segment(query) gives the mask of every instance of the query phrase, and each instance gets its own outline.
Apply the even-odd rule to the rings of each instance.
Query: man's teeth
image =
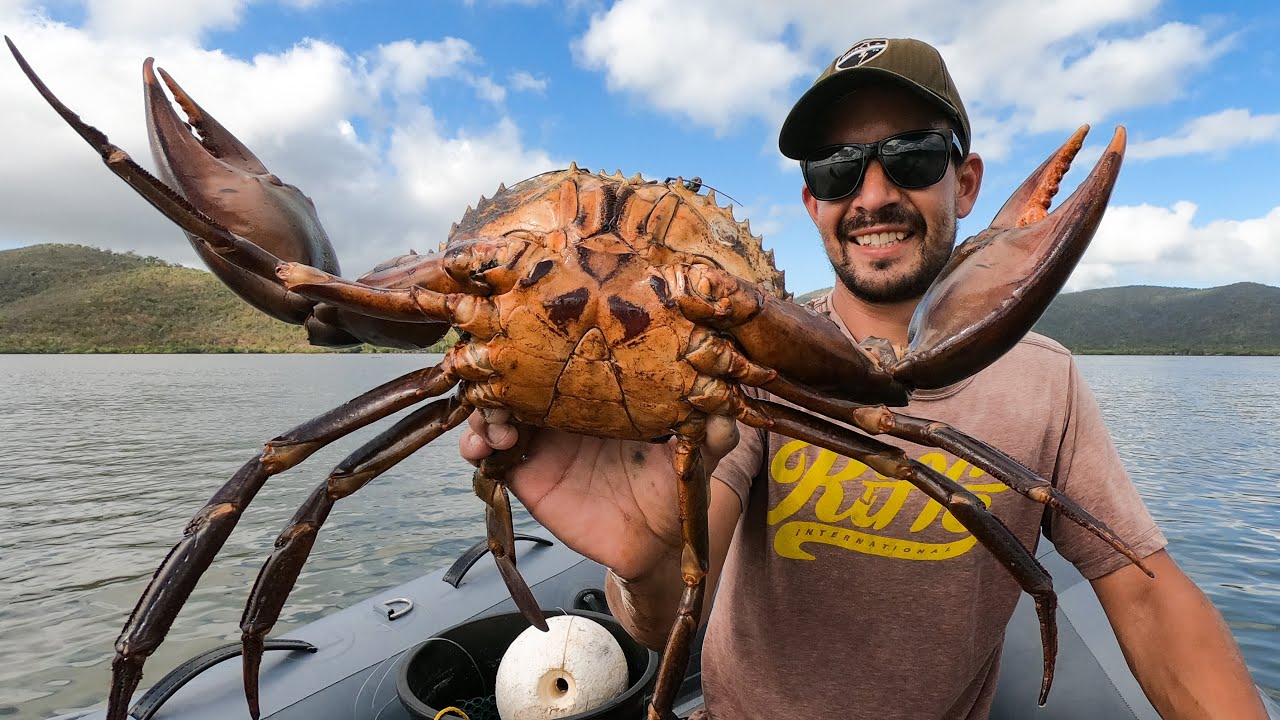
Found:
[[[883,233],[876,233],[859,236],[854,239],[856,243],[863,246],[882,246],[901,241],[907,236],[907,232],[887,232]]]

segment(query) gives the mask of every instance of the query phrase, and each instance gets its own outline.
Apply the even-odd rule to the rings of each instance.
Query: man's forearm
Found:
[[[610,571],[606,579],[606,595],[611,611],[631,636],[652,649],[660,651],[664,648],[674,622],[681,596],[685,588],[679,550],[675,549],[640,577],[622,579]],[[703,607],[699,625],[707,621],[725,557],[741,512],[738,496],[723,482],[713,479],[710,484],[710,508],[708,514],[709,554]]]
[[[1098,590],[1128,662],[1149,700],[1165,720],[1221,718],[1266,720],[1267,715],[1234,640],[1220,614],[1204,594],[1162,553],[1148,560],[1158,579],[1137,578],[1136,592],[1108,589],[1104,578]]]
[[[656,651],[661,651],[665,645],[676,615],[676,611],[684,586],[677,562],[673,561],[669,568],[659,568],[643,577],[627,581],[609,571],[606,581],[606,595],[611,611],[629,634],[639,642]]]

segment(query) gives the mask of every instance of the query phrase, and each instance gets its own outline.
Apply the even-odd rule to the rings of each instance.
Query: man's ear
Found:
[[[818,201],[811,193],[807,185],[803,185],[801,190],[802,194],[802,200],[813,222],[817,225],[818,215]]]
[[[956,206],[957,216],[961,218],[965,217],[970,213],[976,202],[981,186],[984,168],[983,160],[975,153],[970,153],[956,169]]]

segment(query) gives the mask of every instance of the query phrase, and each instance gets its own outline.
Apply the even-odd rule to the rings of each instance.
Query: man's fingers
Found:
[[[503,409],[496,411],[475,411],[468,418],[468,427],[463,430],[459,442],[460,452],[463,458],[474,464],[491,455],[494,450],[502,450],[512,447],[518,439],[518,433],[514,427],[506,423],[509,419],[509,413]]]
[[[490,424],[487,429],[485,436],[490,446],[498,450],[503,450],[511,447],[515,445],[518,438],[518,434],[515,428],[510,425],[500,425]]]
[[[462,457],[472,464],[476,464],[493,453],[493,447],[471,429],[463,429],[459,442],[459,449]]]

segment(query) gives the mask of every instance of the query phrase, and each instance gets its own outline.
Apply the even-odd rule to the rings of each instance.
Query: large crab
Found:
[[[859,459],[884,475],[905,478],[944,507],[1003,562],[1038,607],[1045,653],[1041,703],[1050,688],[1056,650],[1055,597],[1050,576],[981,501],[963,486],[869,435],[882,433],[945,449],[1087,528],[1142,566],[1129,547],[1088,512],[1003,453],[940,423],[897,414],[915,389],[943,387],[979,371],[1012,347],[1040,316],[1081,257],[1104,212],[1124,151],[1122,127],[1078,190],[1052,215],[1046,211],[1087,129],[1082,128],[1016,191],[987,230],[962,244],[918,307],[905,351],[878,342],[855,346],[825,317],[791,302],[762,242],[695,183],[605,176],[571,167],[524,181],[469,209],[438,252],[398,257],[354,281],[341,280],[335,255],[308,197],[268,172],[256,157],[160,71],[199,139],[175,113],[147,58],[142,71],[152,152],[163,181],[152,176],[54,97],[9,41],[18,64],[52,107],[101,154],[108,167],[183,230],[212,271],[245,300],[280,320],[306,325],[312,343],[331,347],[367,343],[403,348],[426,348],[453,326],[462,336],[437,365],[401,376],[270,441],[196,513],[152,580],[117,640],[107,717],[122,720],[146,658],[157,648],[195,584],[264,482],[346,434],[430,398],[448,395],[415,411],[347,458],[313,492],[280,535],[250,594],[242,622],[246,694],[252,715],[258,717],[257,672],[266,638],[333,504],[481,408],[505,408],[516,422],[606,437],[658,442],[676,438],[675,465],[682,521],[684,590],[666,647],[649,711],[651,718],[668,718],[702,610],[707,557],[708,479],[699,454],[709,415],[728,416]],[[518,447],[484,461],[474,475],[474,489],[487,505],[489,546],[518,606],[532,624],[545,629],[542,612],[518,571],[505,474],[524,452]],[[812,412],[751,397],[742,388],[758,387]]]

